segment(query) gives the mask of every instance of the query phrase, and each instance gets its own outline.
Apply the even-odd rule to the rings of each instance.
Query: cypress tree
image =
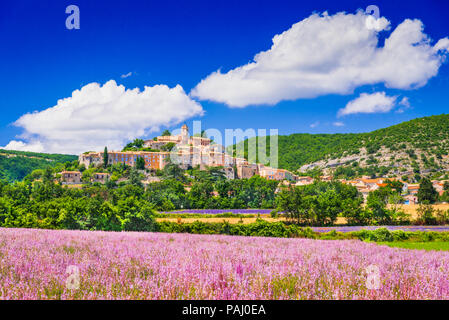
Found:
[[[108,164],[108,151],[106,146],[105,145],[103,159],[104,164],[104,168],[106,168]]]

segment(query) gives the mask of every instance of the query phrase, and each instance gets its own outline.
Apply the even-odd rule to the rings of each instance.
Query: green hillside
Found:
[[[62,163],[77,160],[77,156],[71,155],[51,154],[6,150],[0,149],[0,179],[4,179],[10,181],[21,180],[35,169],[42,169]]]
[[[443,158],[449,153],[449,114],[440,115],[421,118],[416,119],[386,128],[367,133],[351,134],[294,134],[286,136],[279,136],[278,142],[279,148],[279,167],[294,171],[304,165],[323,160],[337,159],[360,154],[358,161],[362,166],[375,165],[384,165],[394,167],[407,167],[411,169],[427,170],[446,168]],[[248,141],[243,142],[246,148]],[[267,142],[269,151],[269,140]],[[247,157],[246,150],[244,156]]]

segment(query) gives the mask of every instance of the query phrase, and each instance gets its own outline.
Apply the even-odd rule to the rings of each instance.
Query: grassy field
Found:
[[[403,241],[401,242],[381,242],[377,244],[382,245],[386,245],[390,247],[395,247],[409,249],[430,250],[445,251],[449,251],[449,242],[438,241],[428,242],[411,242]]]

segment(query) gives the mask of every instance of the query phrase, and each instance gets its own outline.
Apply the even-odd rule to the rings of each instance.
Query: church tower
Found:
[[[183,145],[187,145],[189,140],[189,133],[188,128],[186,124],[184,124],[181,129],[181,144]]]

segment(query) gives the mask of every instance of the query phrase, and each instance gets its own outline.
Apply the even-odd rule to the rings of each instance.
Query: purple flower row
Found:
[[[375,230],[379,228],[385,228],[391,231],[401,230],[404,231],[426,231],[445,232],[449,232],[449,226],[342,226],[340,227],[312,227],[313,231],[318,232],[328,232],[332,231],[343,232],[350,232],[364,230]]]
[[[222,214],[226,213],[241,214],[269,214],[274,210],[272,209],[183,209],[185,210],[180,210],[161,212],[159,213],[170,214]]]

